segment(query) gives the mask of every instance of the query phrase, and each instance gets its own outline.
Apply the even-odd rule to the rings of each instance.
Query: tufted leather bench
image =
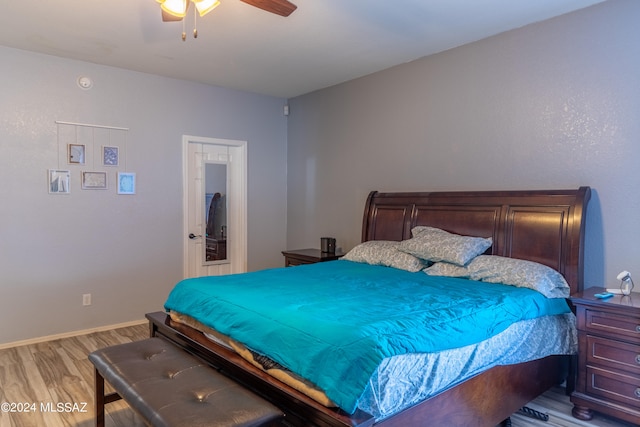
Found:
[[[89,359],[95,367],[95,391],[96,423],[98,427],[104,426],[104,405],[122,398],[141,415],[148,424],[155,427],[174,426],[206,427],[255,426],[278,426],[285,415],[279,409],[178,347],[160,338],[150,338],[145,340],[103,348],[90,354]],[[104,383],[105,378],[117,392],[104,396]]]

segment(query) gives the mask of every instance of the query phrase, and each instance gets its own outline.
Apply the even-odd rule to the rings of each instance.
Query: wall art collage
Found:
[[[58,151],[58,168],[48,170],[48,193],[53,194],[71,194],[73,188],[78,187],[82,190],[108,190],[114,187],[117,194],[132,195],[136,193],[136,174],[132,172],[126,172],[127,128],[57,121]]]

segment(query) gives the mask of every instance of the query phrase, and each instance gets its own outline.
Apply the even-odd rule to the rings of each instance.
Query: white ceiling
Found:
[[[182,23],[162,23],[159,5],[155,0],[4,0],[0,17],[0,45],[133,70],[286,98],[297,96],[493,35],[598,3],[602,0],[292,0],[299,8],[287,18],[271,14],[236,0],[221,0],[221,5],[205,17],[197,19],[198,39],[191,38],[194,21],[192,13],[185,20],[188,37],[184,43],[181,39]]]

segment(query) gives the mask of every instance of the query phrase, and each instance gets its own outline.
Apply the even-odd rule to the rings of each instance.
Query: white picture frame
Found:
[[[136,194],[136,174],[128,172],[118,172],[117,175],[117,193],[124,195],[131,195]]]
[[[107,172],[92,172],[82,171],[81,182],[82,189],[89,190],[98,190],[107,189]]]
[[[49,194],[70,194],[70,171],[68,170],[48,169],[48,190]]]
[[[119,166],[119,147],[115,146],[102,146],[102,166]]]
[[[84,165],[86,157],[86,146],[83,144],[68,144],[68,149],[67,153],[68,155],[67,159],[69,164]]]

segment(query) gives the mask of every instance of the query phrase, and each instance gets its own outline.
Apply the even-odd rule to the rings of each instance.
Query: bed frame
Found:
[[[535,261],[550,266],[564,275],[573,293],[583,289],[583,262],[586,209],[590,196],[590,187],[581,187],[577,190],[388,193],[371,192],[365,206],[361,240],[401,240],[409,238],[411,229],[417,225],[429,225],[460,234],[493,238],[493,245],[487,253]],[[360,410],[351,415],[339,410],[326,408],[256,368],[234,353],[209,341],[199,332],[187,326],[173,323],[164,312],[148,314],[151,335],[162,337],[184,348],[272,402],[286,413],[287,424],[298,426],[372,426],[389,427],[413,425],[482,426],[493,427],[549,388],[566,380],[570,389],[573,384],[570,356],[552,356],[521,364],[495,367],[397,414],[377,423],[372,416]]]

